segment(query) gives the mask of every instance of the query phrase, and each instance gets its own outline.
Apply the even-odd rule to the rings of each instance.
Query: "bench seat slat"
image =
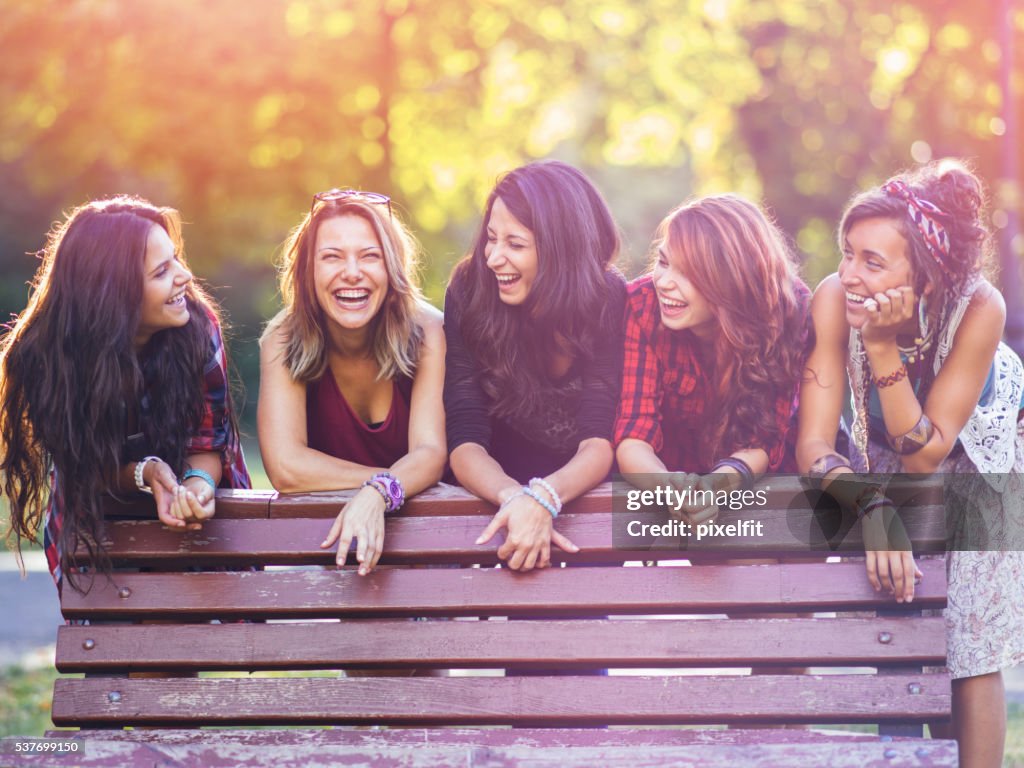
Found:
[[[226,751],[200,743],[171,747],[162,747],[130,742],[93,740],[75,764],[83,768],[120,768],[126,765],[173,765],[179,768],[206,768],[211,765],[254,766],[272,765],[278,768],[307,768],[311,766],[352,765],[386,768],[408,765],[423,768],[448,768],[455,765],[471,768],[495,768],[513,765],[523,768],[551,767],[590,768],[595,765],[637,768],[660,768],[669,765],[685,768],[731,768],[740,765],[750,768],[776,768],[781,765],[827,765],[837,768],[859,768],[876,765],[918,766],[925,768],[956,765],[956,746],[954,742],[929,742],[925,744],[839,741],[808,744],[716,745],[641,747],[546,747],[542,749],[510,746],[498,747],[424,745],[411,754],[406,747],[377,747],[365,750],[341,746],[302,747],[235,746]],[[15,766],[45,765],[44,760],[18,756]]]
[[[295,618],[445,616],[463,615],[556,616],[609,614],[718,613],[748,610],[860,610],[896,606],[889,595],[872,591],[860,562],[802,564],[640,568],[562,568],[520,574],[501,569],[380,570],[361,578],[352,569],[284,572],[116,573],[112,581],[98,576],[87,595],[64,589],[61,605],[65,618],[122,619]],[[913,608],[943,607],[946,597],[943,561],[926,559],[920,563],[925,576],[916,593]]]
[[[56,680],[52,715],[55,725],[172,725],[192,721],[226,725],[289,724],[487,725],[694,724],[772,722],[845,723],[874,722],[922,722],[947,718],[950,706],[950,682],[947,675],[878,675],[783,675],[680,677],[358,678],[190,678],[168,679],[67,678]]]
[[[334,553],[319,548],[330,522],[319,518],[247,520],[217,518],[206,523],[201,531],[183,533],[167,529],[155,520],[113,522],[107,526],[107,547],[115,565],[153,566],[283,564],[334,564]],[[474,542],[491,518],[490,516],[398,517],[386,521],[386,543],[382,564],[440,563],[497,564],[497,544],[478,545]],[[602,513],[560,515],[557,528],[581,548],[579,554],[567,554],[556,547],[552,548],[553,562],[620,562],[624,560],[685,559],[687,551],[677,548],[677,541],[666,539],[664,548],[631,551],[613,546],[613,514]],[[736,556],[787,552],[813,556],[808,544],[813,527],[811,510],[764,509],[755,518],[763,524],[763,536],[718,537],[692,543],[692,551],[732,553]],[[921,514],[905,516],[907,530],[918,551],[944,551],[946,532],[942,514],[932,514],[930,508],[921,508]],[[860,525],[831,541],[835,549],[826,548],[824,534],[817,532],[821,558],[837,552],[864,554]],[[753,519],[749,513],[725,511],[718,520],[723,525]],[[81,563],[88,560],[84,548],[79,554]]]
[[[285,729],[265,728],[257,730],[216,727],[207,729],[111,730],[52,730],[46,732],[46,738],[140,742],[157,746],[172,746],[200,742],[210,745],[249,745],[317,747],[331,745],[366,749],[400,745],[405,747],[475,745],[485,742],[493,746],[532,747],[586,747],[619,746],[625,747],[768,744],[803,744],[877,742],[879,737],[870,733],[832,729],[685,729],[657,727],[639,729],[615,727],[605,729],[539,728],[399,728],[372,730],[347,728]],[[888,743],[924,744],[920,738],[894,737]]]
[[[940,617],[893,617],[889,618],[716,619],[697,621],[627,620],[499,622],[491,621],[431,621],[359,620],[340,623],[192,625],[64,626],[58,631],[57,666],[62,673],[131,670],[171,670],[178,671],[367,668],[393,668],[584,667],[748,666],[757,664],[815,666],[939,665],[945,662],[945,621]],[[547,658],[537,651],[552,650]]]

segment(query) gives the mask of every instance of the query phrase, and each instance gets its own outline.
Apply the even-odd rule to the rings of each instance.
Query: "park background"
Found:
[[[279,307],[274,265],[284,238],[308,210],[312,194],[338,185],[388,193],[425,248],[424,283],[427,296],[440,306],[448,273],[474,237],[485,197],[501,173],[532,159],[554,157],[584,168],[604,193],[625,235],[621,268],[631,277],[644,270],[651,234],[668,209],[694,195],[731,190],[763,202],[790,237],[811,286],[836,266],[835,225],[850,195],[916,163],[951,155],[968,158],[989,185],[1002,288],[1009,307],[1007,341],[1024,352],[1024,314],[1019,275],[1024,250],[1020,121],[1024,113],[1024,3],[1019,0],[577,0],[248,0],[0,0],[0,317],[11,318],[24,308],[46,231],[67,209],[93,198],[129,192],[182,211],[189,263],[222,303],[231,319],[234,361],[246,391],[244,418],[250,461],[259,466],[254,438],[259,331]],[[37,721],[16,727],[24,711],[48,706],[21,670],[8,669],[0,680],[0,692],[16,692],[9,732],[30,732]],[[21,609],[5,603],[7,622]]]

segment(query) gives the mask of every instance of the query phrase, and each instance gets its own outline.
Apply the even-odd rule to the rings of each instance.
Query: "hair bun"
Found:
[[[981,219],[985,201],[985,196],[980,179],[959,160],[947,159],[926,167],[922,185],[925,197],[954,219],[959,225],[969,227],[974,226],[983,227]]]

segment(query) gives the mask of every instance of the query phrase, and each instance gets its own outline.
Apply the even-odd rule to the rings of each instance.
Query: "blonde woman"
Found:
[[[418,250],[411,235],[393,211],[389,198],[381,194],[334,189],[315,196],[310,210],[285,245],[280,284],[285,306],[261,335],[261,380],[258,413],[259,440],[266,469],[273,486],[283,492],[360,489],[339,513],[321,547],[338,545],[336,563],[344,566],[351,541],[357,540],[356,558],[361,576],[371,572],[383,551],[384,515],[398,510],[406,499],[439,481],[447,458],[442,400],[445,346],[441,313],[425,302],[415,278]]]

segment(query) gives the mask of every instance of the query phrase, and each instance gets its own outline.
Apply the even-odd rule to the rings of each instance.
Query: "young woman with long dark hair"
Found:
[[[1024,367],[1016,354],[1000,341],[1007,316],[1002,295],[983,275],[991,248],[985,223],[983,190],[979,179],[960,162],[947,160],[896,177],[852,199],[839,225],[840,268],[817,287],[812,305],[817,340],[800,400],[799,467],[826,488],[851,472],[945,474],[960,498],[969,499],[983,520],[950,520],[957,533],[947,554],[948,602],[946,610],[948,666],[953,679],[953,730],[964,766],[1000,766],[1007,723],[1001,670],[1024,661],[1024,554],[1019,549],[1024,507],[1024,427],[1020,417],[1024,394]],[[920,572],[909,549],[884,549],[894,513],[890,502],[869,486],[856,500],[867,542],[878,542],[866,555],[867,576],[876,590],[885,589],[900,602],[911,602]],[[848,457],[835,450],[846,384],[853,391],[853,424]],[[963,534],[985,534],[987,552],[963,539]]]
[[[514,570],[548,566],[551,542],[571,552],[577,547],[552,528],[560,505],[586,492],[606,478],[613,462],[611,435],[619,387],[624,279],[612,265],[620,247],[617,228],[601,195],[581,171],[558,161],[541,161],[518,168],[503,176],[488,198],[481,228],[471,252],[455,267],[445,300],[445,331],[448,345],[444,394],[451,467],[458,481],[468,490],[501,507],[478,541],[484,543],[507,525],[507,539],[497,552]]]
[[[733,194],[703,197],[677,207],[662,222],[655,237],[652,271],[630,283],[626,317],[624,379],[615,435],[619,468],[624,474],[688,473],[680,481],[693,487],[750,484],[761,473],[782,468],[805,355],[809,292],[799,277],[783,236],[757,206]],[[684,509],[697,522],[717,515],[717,506]]]
[[[215,487],[249,487],[230,392],[226,354],[217,307],[195,281],[185,262],[178,212],[132,197],[117,197],[80,206],[50,232],[28,305],[4,336],[0,353],[0,451],[4,493],[10,506],[11,532],[17,539],[35,540],[41,527],[51,571],[59,588],[64,577],[78,590],[76,549],[83,545],[96,563],[107,565],[102,546],[104,495],[122,496],[142,490],[153,495],[159,520],[176,530],[195,529],[215,514]]]
[[[321,547],[337,546],[336,563],[344,566],[353,537],[357,542],[358,573],[369,574],[381,556],[384,538],[384,514],[397,511],[405,500],[440,480],[446,457],[442,401],[444,346],[441,313],[425,302],[416,279],[418,248],[385,195],[349,190],[332,190],[315,196],[311,209],[286,243],[280,283],[286,306],[268,325],[261,340],[261,383],[258,414],[260,443],[269,478],[277,489],[285,492],[360,489],[339,513]]]

